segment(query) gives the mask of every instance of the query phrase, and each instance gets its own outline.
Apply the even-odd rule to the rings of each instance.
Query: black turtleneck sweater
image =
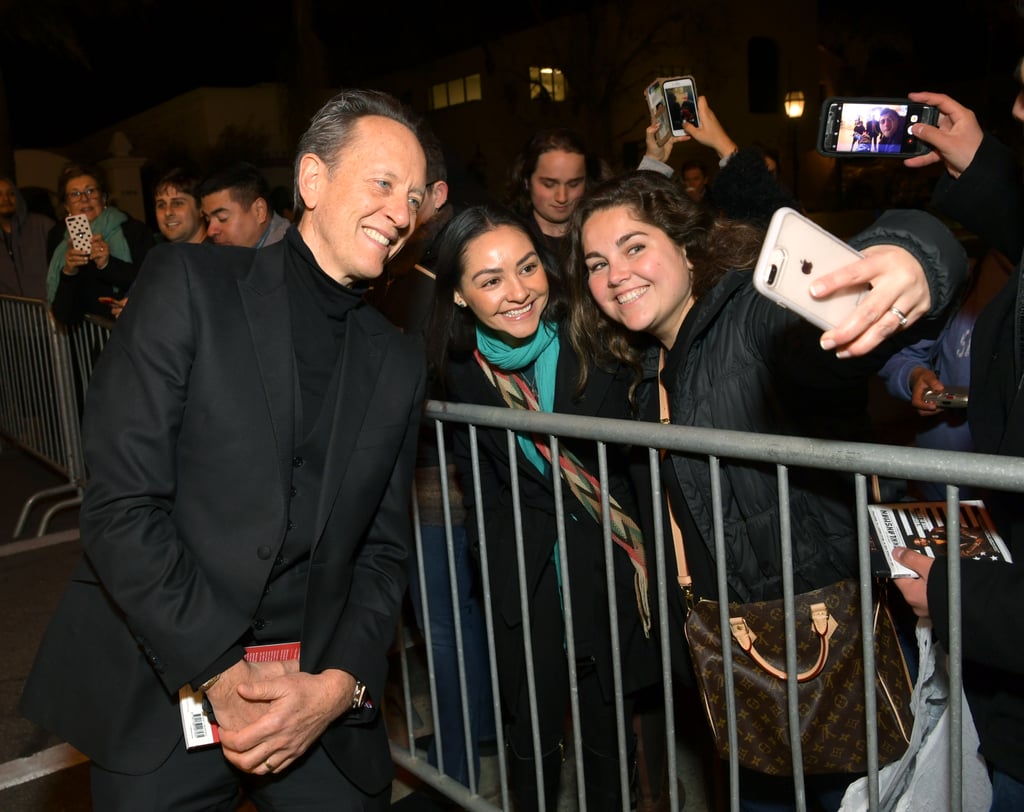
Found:
[[[296,407],[301,410],[300,422],[303,437],[307,437],[316,422],[342,346],[347,313],[361,304],[368,285],[363,283],[348,288],[330,277],[322,270],[296,228],[286,232],[286,283],[288,289],[294,351],[302,401]]]

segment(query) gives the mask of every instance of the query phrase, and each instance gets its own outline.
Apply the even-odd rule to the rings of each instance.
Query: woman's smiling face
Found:
[[[549,298],[549,287],[546,272],[531,240],[523,230],[506,225],[502,225],[478,236],[466,244],[463,254],[461,279],[454,296],[457,306],[468,306],[479,322],[487,327],[509,346],[518,346],[530,340],[539,328],[541,318]]]
[[[627,206],[618,206],[596,211],[583,223],[581,236],[590,292],[605,315],[631,330],[651,334],[667,347],[671,347],[686,315],[693,303],[690,268],[684,250],[675,244],[664,231],[636,218]]]

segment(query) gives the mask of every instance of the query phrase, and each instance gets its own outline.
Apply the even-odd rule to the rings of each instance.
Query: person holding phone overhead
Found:
[[[547,809],[555,808],[564,749],[564,727],[570,702],[565,615],[571,606],[582,733],[583,777],[588,809],[621,809],[611,626],[602,523],[602,501],[597,484],[599,461],[594,444],[565,439],[559,460],[552,460],[547,439],[520,432],[511,458],[506,430],[481,428],[478,433],[482,501],[477,503],[473,489],[464,487],[467,508],[483,521],[494,618],[494,639],[507,732],[511,784],[519,812],[538,809],[537,768],[541,768]],[[604,353],[580,353],[569,324],[567,293],[557,264],[521,217],[496,206],[473,206],[455,215],[437,239],[436,298],[428,348],[444,398],[458,402],[610,418],[627,418],[634,371],[611,362]],[[650,632],[652,603],[635,498],[626,470],[629,460],[626,448],[610,448],[607,464],[614,542],[611,553],[621,655],[625,718],[632,718],[635,692],[660,684],[660,651]],[[527,679],[524,626],[530,623],[536,677],[539,753],[534,750]],[[520,584],[511,469],[518,468],[527,618],[520,613]],[[466,426],[453,429],[454,456],[464,482],[473,482],[472,450]],[[562,569],[552,465],[558,471],[567,517],[564,526],[568,570]],[[476,519],[465,523],[475,550],[482,545]]]
[[[750,271],[760,253],[763,231],[748,224],[720,218],[689,199],[679,185],[652,172],[632,172],[610,180],[588,193],[577,209],[569,234],[569,277],[575,289],[571,322],[579,326],[579,334],[608,349],[626,366],[642,363],[647,375],[642,391],[641,418],[660,420],[659,383],[663,383],[671,423],[765,434],[805,435],[803,403],[805,392],[845,386],[851,378],[871,375],[889,354],[944,315],[967,272],[966,254],[952,233],[934,217],[919,211],[890,212],[852,242],[866,257],[817,281],[814,292],[820,298],[842,287],[869,282],[874,286],[846,323],[825,333],[756,292]],[[661,472],[672,513],[682,529],[696,597],[745,602],[778,598],[782,595],[778,486],[775,469],[722,460],[725,543],[729,552],[728,595],[717,596],[712,516],[712,473],[706,457],[668,453]],[[799,593],[857,575],[857,550],[852,477],[795,469],[790,475],[794,588]],[[793,781],[745,772],[740,785],[745,802],[774,800],[792,803]],[[810,776],[806,787],[828,808],[836,808],[851,774]],[[686,606],[680,589],[669,595],[675,657],[688,661],[681,645]],[[638,333],[655,340],[643,351],[637,345]]]
[[[1024,316],[1024,250],[1024,194],[1019,155],[982,128],[974,112],[946,94],[913,91],[909,98],[939,108],[938,124],[912,124],[913,133],[934,151],[905,161],[906,167],[921,168],[942,162],[944,170],[934,188],[932,205],[1003,253],[1013,266],[1012,274],[977,316],[971,336],[970,402],[966,414],[976,452],[1024,457],[1024,391],[1021,386],[1022,350],[1019,340]],[[964,690],[992,776],[993,812],[1013,812],[1024,806],[1024,626],[1006,621],[1019,615],[1024,587],[1024,502],[1020,493],[988,489],[983,496],[994,523],[1016,558],[1013,564],[1001,566],[965,559],[960,561],[964,670]],[[949,573],[946,559],[933,559],[907,550],[898,552],[898,561],[921,575],[920,579],[899,579],[897,586],[918,615],[931,617],[937,636],[947,648],[950,630]],[[1012,103],[1012,118],[1024,123],[1024,62],[1021,58],[1015,66],[1016,95]]]
[[[146,255],[155,242],[153,234],[145,224],[112,205],[108,205],[108,198],[103,175],[98,167],[72,163],[63,168],[58,179],[58,195],[64,202],[68,214],[84,214],[88,219],[92,234],[90,250],[74,249],[66,224],[62,220],[52,228],[47,238],[49,261],[47,280],[47,295],[55,318],[62,323],[73,325],[79,323],[87,313],[107,318],[111,317],[111,302],[125,298]]]

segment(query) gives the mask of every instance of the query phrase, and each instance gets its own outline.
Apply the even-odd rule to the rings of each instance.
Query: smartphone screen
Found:
[[[934,124],[937,119],[937,109],[926,105],[898,99],[833,99],[826,100],[821,113],[818,152],[829,156],[882,157],[909,157],[927,152],[929,148],[908,130],[913,124],[921,122]]]
[[[669,114],[672,135],[685,135],[686,131],[683,127],[683,121],[689,121],[697,126],[700,126],[697,110],[697,93],[695,83],[692,77],[686,76],[669,79],[663,82],[663,91]]]

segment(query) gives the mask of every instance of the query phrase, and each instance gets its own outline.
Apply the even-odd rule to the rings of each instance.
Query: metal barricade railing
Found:
[[[472,442],[475,481],[462,484],[480,499],[479,461],[475,438],[477,426],[507,430],[510,458],[515,459],[515,431],[549,436],[555,460],[561,437],[596,442],[599,453],[603,494],[607,498],[606,448],[611,444],[648,448],[655,505],[661,498],[657,458],[660,448],[706,456],[714,479],[720,476],[720,460],[744,460],[776,466],[781,505],[785,513],[790,466],[853,474],[850,498],[858,510],[859,577],[865,602],[869,600],[871,577],[868,561],[867,498],[866,478],[871,475],[947,483],[955,470],[957,484],[947,487],[952,514],[958,500],[957,486],[973,486],[1024,493],[1024,459],[857,443],[837,442],[544,413],[430,401],[424,417],[435,424],[441,453],[440,472],[447,466],[441,440],[444,424],[467,424]],[[19,535],[34,504],[53,495],[75,494],[48,509],[38,531],[41,536],[54,512],[80,503],[85,480],[80,431],[80,413],[94,365],[109,336],[112,323],[90,317],[70,332],[58,325],[42,301],[0,296],[0,436],[48,465],[68,480],[65,485],[32,495],[26,504],[14,535]],[[430,765],[415,741],[408,650],[400,645],[400,672],[405,705],[407,746],[391,741],[393,761],[462,807],[478,812],[510,807],[507,766],[503,747],[497,747],[498,787],[485,797],[480,790],[480,777],[472,769],[465,785]],[[660,509],[654,511],[653,564],[658,591],[662,662],[668,729],[671,807],[677,811],[675,743],[680,733],[674,729],[668,642],[666,556]],[[961,763],[962,686],[959,557],[950,557],[950,764]],[[490,585],[487,578],[487,541],[482,518],[478,516],[489,668],[495,719],[500,720],[500,667],[495,657]],[[461,630],[456,629],[462,711],[467,750],[471,752]],[[571,721],[576,773],[581,775],[582,761],[579,709],[572,689]],[[728,764],[730,806],[739,809],[738,763],[734,754]],[[878,809],[878,758],[869,759],[869,808]],[[437,692],[427,631],[427,665],[431,713],[436,717]],[[950,781],[951,809],[960,810],[960,774],[952,769]],[[619,712],[619,763],[627,763],[625,721]],[[795,764],[794,779],[799,810],[805,808],[802,770]],[[572,649],[574,621],[571,598],[567,596],[566,643]],[[610,601],[612,650],[619,657],[613,594]],[[556,488],[555,513],[563,537],[566,511]],[[422,590],[424,625],[429,630],[431,596]],[[512,471],[516,524],[520,521],[516,471]],[[445,525],[449,548],[453,534],[446,494]],[[621,708],[621,665],[615,664],[616,695]],[[721,545],[721,505],[715,510],[716,542]],[[719,584],[725,584],[724,556],[719,548]],[[736,742],[735,710],[729,720],[730,741]],[[606,550],[610,552],[609,518],[604,516]],[[561,564],[564,573],[571,564],[561,543]],[[579,809],[587,808],[582,786],[577,793]],[[611,556],[606,554],[607,579],[613,579]],[[417,556],[421,558],[420,527],[416,525]],[[875,724],[868,699],[868,730]],[[449,572],[454,603],[456,574]],[[524,619],[530,617],[525,597],[521,608]],[[790,736],[799,755],[799,734]],[[949,540],[951,550],[959,546],[955,534]],[[620,778],[625,791],[627,780],[624,765]],[[788,595],[787,613],[792,614],[792,594]],[[528,682],[535,680],[528,658]],[[731,692],[731,674],[726,674],[727,690]],[[576,678],[570,655],[570,680]],[[624,810],[628,810],[628,793],[624,792]]]
[[[48,507],[39,523],[37,535],[43,535],[56,512],[80,505],[86,475],[81,446],[80,421],[82,399],[95,361],[109,334],[111,324],[90,316],[80,325],[70,330],[57,323],[45,301],[0,295],[0,437],[42,462],[67,481],[63,484],[36,492],[27,499],[13,531],[14,538],[21,535],[35,507],[57,497],[66,497]]]
[[[959,452],[944,452],[896,446],[807,439],[553,414],[432,401],[427,404],[425,419],[436,424],[439,439],[446,423],[468,424],[474,457],[474,483],[463,483],[463,489],[475,488],[479,504],[479,463],[475,439],[477,427],[507,429],[512,453],[516,431],[550,436],[554,456],[560,438],[577,438],[596,442],[604,469],[606,446],[619,444],[649,449],[654,503],[661,499],[658,454],[659,448],[706,456],[717,486],[720,460],[743,460],[774,465],[779,478],[781,507],[788,512],[789,467],[851,473],[850,503],[857,505],[859,570],[864,618],[870,615],[872,575],[869,562],[867,481],[870,475],[946,483],[955,471],[956,484],[948,486],[950,516],[955,512],[959,486],[977,486],[1012,492],[1024,492],[1024,459]],[[392,728],[392,755],[395,762],[430,787],[468,810],[510,809],[507,768],[499,721],[497,757],[498,787],[482,795],[477,774],[463,785],[429,763],[424,750],[416,746],[411,706],[410,666],[406,647],[401,647],[399,672],[406,709],[406,728],[397,738],[409,740],[408,748],[397,741]],[[658,587],[666,709],[672,809],[680,809],[676,789],[676,743],[682,732],[674,730],[666,597],[666,548],[659,510],[655,510],[655,539],[647,559]],[[962,687],[959,558],[950,558],[950,714],[952,734],[948,742],[951,764],[961,765]],[[501,719],[499,696],[500,664],[496,663],[483,520],[476,517],[481,539],[481,572],[495,718]],[[730,807],[739,809],[739,765],[734,754],[727,763]],[[877,754],[869,755],[868,786],[869,809],[879,809]],[[875,738],[873,673],[866,672],[868,746]],[[580,722],[575,700],[571,710],[576,774],[581,775]],[[425,643],[431,714],[436,713],[435,676],[428,638]],[[957,769],[951,771],[949,794],[952,810],[960,810],[961,776]],[[803,771],[794,763],[794,787],[798,809],[806,809]],[[458,636],[463,721],[468,717],[461,635]],[[619,715],[620,762],[625,764],[627,728]],[[735,707],[729,716],[730,752],[736,754]],[[865,624],[866,665],[872,666],[870,624]],[[571,647],[573,621],[571,600],[567,600],[567,638]],[[423,589],[424,626],[429,629],[430,598]],[[718,550],[719,584],[725,584],[725,556]],[[717,544],[721,544],[721,505],[715,512]],[[556,496],[556,516],[560,525],[564,520],[564,508]],[[586,809],[585,792],[577,789],[578,808]],[[794,752],[799,755],[799,729],[793,726]],[[951,528],[950,549],[958,549],[957,530]],[[467,752],[472,752],[468,725],[464,725]],[[785,609],[791,616],[793,594],[790,588]],[[451,547],[451,521],[446,513],[446,532]],[[727,691],[732,692],[732,674],[726,673]],[[516,522],[519,514],[518,494],[514,487]],[[562,568],[570,566],[562,546]],[[602,487],[607,488],[606,471],[602,470]],[[628,810],[628,793],[624,793],[624,810]],[[454,573],[449,572],[454,600]],[[667,556],[671,562],[672,547],[669,539]],[[794,710],[790,725],[799,724]],[[417,526],[417,556],[421,554]],[[525,602],[522,615],[529,617]]]

